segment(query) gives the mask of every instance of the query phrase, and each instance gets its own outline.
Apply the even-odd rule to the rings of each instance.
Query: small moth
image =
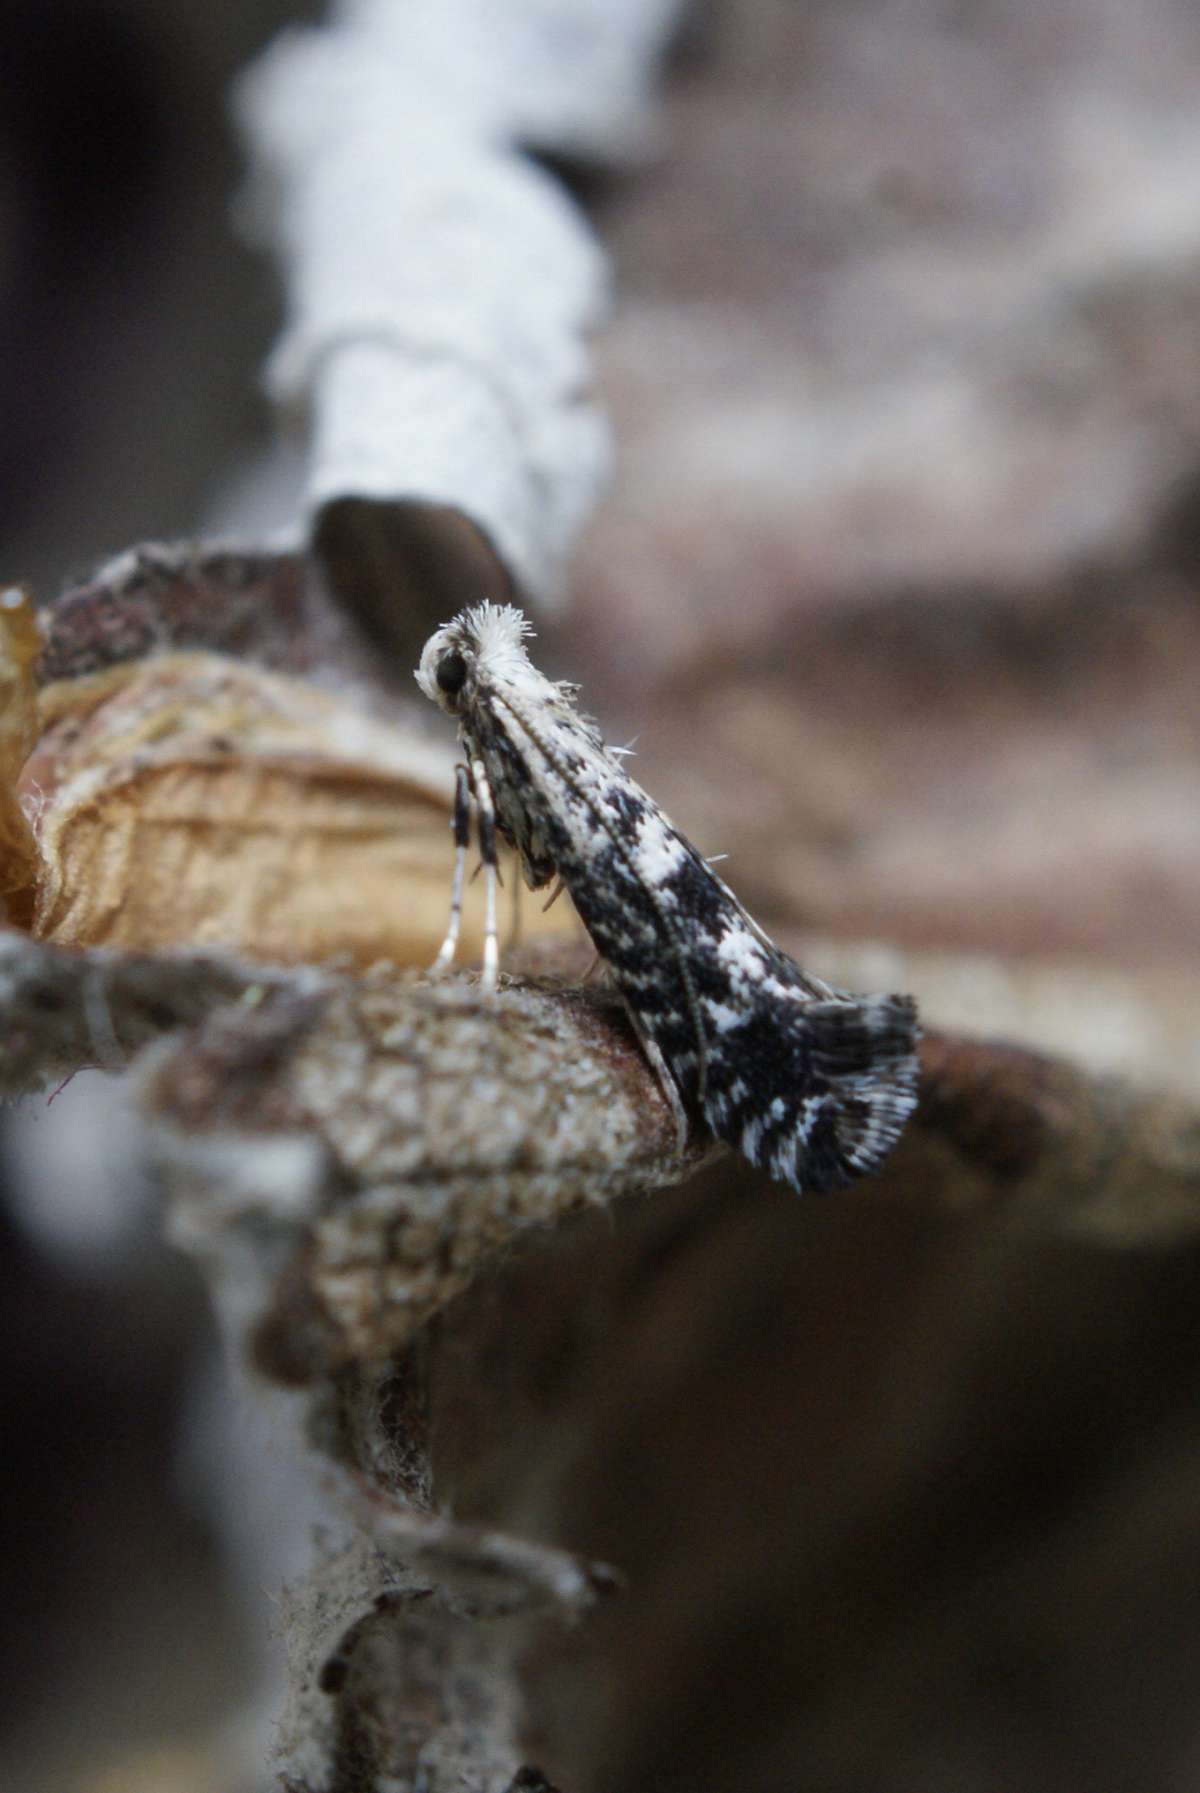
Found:
[[[453,826],[456,848],[449,928],[434,968],[450,965],[457,947],[472,794],[486,884],[483,988],[497,987],[496,832],[513,845],[531,889],[561,880],[613,977],[682,1131],[701,1118],[716,1136],[797,1190],[832,1190],[876,1169],[893,1146],[916,1103],[918,1025],[913,999],[895,995],[854,996],[832,988],[804,971],[766,936],[707,862],[623,768],[621,752],[606,747],[594,722],[577,710],[577,686],[549,680],[532,665],[524,644],[532,629],[518,609],[486,602],[462,612],[427,641],[416,676],[422,691],[457,721],[467,764],[457,769]]]

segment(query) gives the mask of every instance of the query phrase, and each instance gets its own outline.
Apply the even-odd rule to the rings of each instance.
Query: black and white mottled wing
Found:
[[[524,643],[529,627],[516,609],[485,604],[464,612],[430,638],[416,676],[426,694],[457,719],[475,783],[489,786],[498,828],[520,854],[527,882],[537,887],[557,876],[566,885],[599,953],[605,958],[656,1067],[670,1079],[678,1106],[769,1173],[799,1189],[831,1189],[879,1167],[916,1103],[916,1010],[908,996],[849,996],[812,978],[770,941],[704,859],[628,774],[575,703],[575,688],[547,680],[530,662]]]

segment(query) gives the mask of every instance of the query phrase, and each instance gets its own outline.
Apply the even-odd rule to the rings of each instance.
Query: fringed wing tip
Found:
[[[914,999],[901,995],[878,995],[851,1001],[821,1001],[806,1007],[812,1066],[832,1087],[806,1134],[797,1139],[792,1181],[798,1190],[835,1190],[879,1169],[899,1138],[917,1103],[919,1027]]]

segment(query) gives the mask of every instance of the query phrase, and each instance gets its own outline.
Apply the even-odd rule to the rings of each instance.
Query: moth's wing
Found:
[[[558,876],[557,866],[546,850],[535,829],[526,841],[517,844],[523,877],[527,887],[533,890],[540,890]]]
[[[473,718],[471,726],[460,724],[460,739],[469,760],[482,762],[492,799],[496,827],[500,836],[518,855],[524,881],[530,889],[541,889],[558,875],[558,869],[549,849],[540,821],[535,795],[529,788],[528,781],[516,776],[510,754],[504,753],[502,735],[494,718]]]
[[[543,888],[558,875],[558,868],[535,816],[528,805],[503,804],[493,786],[496,803],[496,818],[499,831],[518,855],[523,878],[527,887],[534,890]]]
[[[880,1168],[916,1105],[918,1070],[916,1044],[919,1034],[915,1005],[910,997],[888,995],[812,1000],[798,987],[764,993],[743,1019],[710,1043],[705,1111],[714,1132],[755,1164],[802,1192],[835,1190]]]

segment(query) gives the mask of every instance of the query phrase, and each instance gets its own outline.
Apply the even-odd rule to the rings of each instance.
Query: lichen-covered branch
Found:
[[[319,1000],[281,995],[251,1013],[227,1009],[158,1056],[143,1079],[141,1098],[172,1196],[175,1236],[216,1261],[237,1235],[269,1241],[256,1335],[256,1360],[282,1380],[307,1382],[348,1363],[381,1363],[400,1350],[498,1251],[576,1209],[676,1181],[702,1158],[703,1141],[680,1156],[670,1113],[614,1001],[518,986],[488,999],[474,983],[417,981],[383,969],[360,980],[340,980]]]

